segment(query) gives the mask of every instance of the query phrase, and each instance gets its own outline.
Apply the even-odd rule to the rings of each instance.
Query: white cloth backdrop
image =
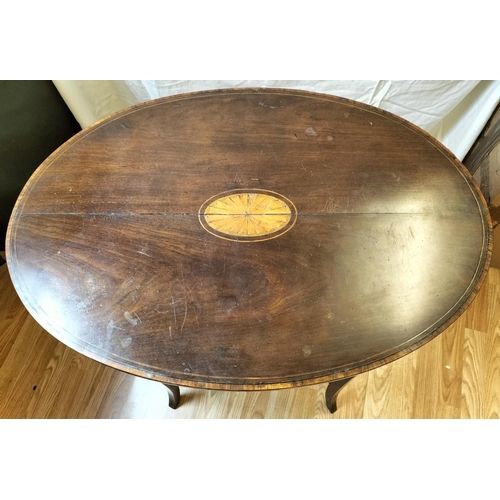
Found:
[[[54,80],[55,85],[81,126],[85,127],[114,112],[135,104],[157,98],[187,92],[220,88],[241,87],[268,87],[301,89],[340,96],[376,106],[400,116],[427,131],[441,142],[462,160],[472,145],[500,100],[500,81],[482,81],[478,80],[458,81],[448,81],[342,80],[338,81],[288,80],[129,80],[82,81]]]

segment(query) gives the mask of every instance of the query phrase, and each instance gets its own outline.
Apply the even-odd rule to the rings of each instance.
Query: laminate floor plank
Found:
[[[463,316],[456,323],[422,348],[414,353],[417,361],[414,399],[412,418],[458,418],[460,413],[461,389],[462,353],[464,321]]]
[[[365,402],[364,418],[412,418],[412,413],[411,402],[414,398],[415,390],[415,357],[413,353],[401,359],[372,371],[368,373],[368,381]]]
[[[369,377],[369,372],[363,373],[355,377],[342,388],[337,398],[337,410],[334,415],[334,418],[341,419],[363,419],[365,412],[365,407]],[[325,395],[327,384],[323,393],[323,398]],[[322,402],[324,405],[324,398]]]
[[[490,333],[467,329],[465,333],[464,352],[464,365],[462,386],[463,396],[461,411],[461,418],[500,418],[500,331],[498,327],[492,336]]]

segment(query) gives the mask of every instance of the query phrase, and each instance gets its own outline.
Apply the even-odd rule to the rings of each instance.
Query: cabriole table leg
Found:
[[[334,413],[337,409],[337,405],[336,403],[337,397],[342,387],[350,381],[354,377],[349,377],[343,379],[337,380],[330,383],[329,384],[326,391],[326,404],[331,413]]]
[[[163,385],[167,388],[168,392],[169,402],[169,407],[173,409],[175,409],[179,406],[180,398],[180,391],[179,386],[163,383]]]

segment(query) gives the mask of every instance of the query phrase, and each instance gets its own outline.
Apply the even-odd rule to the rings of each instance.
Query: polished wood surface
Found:
[[[231,90],[177,96],[136,106],[86,129],[48,158],[26,186],[13,212],[7,242],[8,263],[15,289],[32,315],[47,331],[78,352],[126,372],[170,384],[202,388],[249,390],[284,388],[332,381],[367,371],[397,359],[423,345],[454,322],[468,306],[482,283],[491,252],[491,230],[486,205],[467,170],[434,139],[401,119],[361,104],[324,95],[282,90]],[[290,220],[245,233],[237,226],[213,228],[215,235],[201,222],[206,215],[282,218],[285,212],[211,213],[199,210],[228,193],[264,193],[290,202]]]
[[[327,384],[271,391],[233,392],[181,388],[181,402],[177,410],[170,409],[167,389],[160,383],[126,374],[103,365],[70,349],[50,335],[31,317],[16,294],[5,265],[0,267],[0,419],[44,418],[109,419],[117,418],[140,419],[237,419],[265,418],[308,419],[411,419],[416,418],[483,419],[500,417],[500,269],[491,268],[481,290],[465,313],[448,329],[418,350],[392,363],[354,377],[340,392],[337,400],[338,410],[332,415],[324,403]]]

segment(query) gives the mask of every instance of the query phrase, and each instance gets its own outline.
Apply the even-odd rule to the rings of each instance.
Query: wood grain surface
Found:
[[[118,113],[81,132],[52,155],[33,175],[17,202],[9,228],[6,254],[13,283],[28,311],[52,335],[80,353],[131,374],[187,387],[238,390],[278,389],[326,382],[365,372],[406,355],[450,326],[469,305],[484,279],[491,252],[491,226],[485,202],[467,170],[438,142],[408,123],[388,113],[344,99],[298,91],[244,89],[187,94],[145,103]],[[225,194],[265,192],[292,202],[297,218],[280,222],[285,230],[272,239],[273,225],[244,235],[239,227],[211,228],[232,238],[218,237],[201,224],[207,202]],[[262,213],[241,213],[241,206],[225,216],[268,219],[276,216],[270,204]],[[383,399],[386,388],[374,378],[377,398]]]
[[[354,377],[341,391],[337,400],[338,410],[332,416],[324,403],[326,384],[283,390],[235,392],[181,388],[181,404],[176,411],[168,407],[168,390],[160,383],[126,374],[103,365],[70,349],[50,335],[31,317],[16,294],[5,266],[0,267],[0,419],[52,418],[99,419],[209,419],[213,418],[232,419],[314,419],[403,419],[424,418],[483,419],[500,417],[500,269],[490,269],[486,280],[478,295],[461,318],[439,336],[416,351],[392,363]]]

